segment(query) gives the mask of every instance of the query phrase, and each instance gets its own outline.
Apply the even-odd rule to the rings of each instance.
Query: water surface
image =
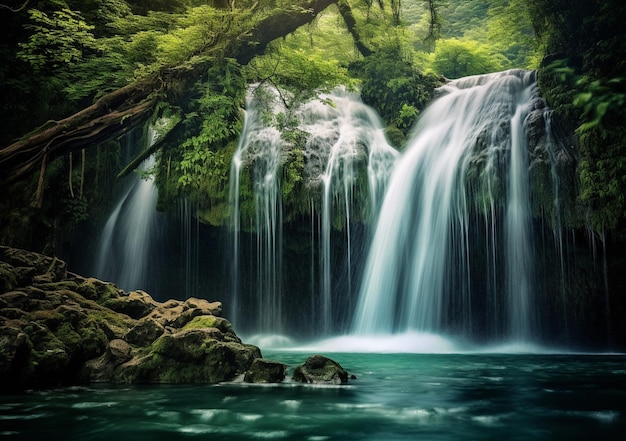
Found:
[[[150,440],[201,439],[222,440],[272,439],[291,440],[622,440],[626,431],[626,355],[583,355],[455,354],[380,354],[336,353],[330,355],[358,378],[346,386],[305,386],[289,382],[268,386],[237,384],[168,386],[119,386],[75,387],[0,397],[0,433],[4,439]],[[284,362],[292,368],[306,359],[308,352],[266,352],[264,357]]]

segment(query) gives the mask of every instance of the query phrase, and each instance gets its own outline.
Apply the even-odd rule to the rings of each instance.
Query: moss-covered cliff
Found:
[[[578,147],[579,225],[589,225],[597,233],[612,232],[623,238],[626,226],[626,126],[623,121],[626,107],[626,42],[623,32],[623,26],[626,19],[626,5],[619,0],[599,1],[552,1],[534,0],[529,3],[535,28],[546,56],[539,70],[539,77],[542,94],[564,123],[563,130],[575,130]]]

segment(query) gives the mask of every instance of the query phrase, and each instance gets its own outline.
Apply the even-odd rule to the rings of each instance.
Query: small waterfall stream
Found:
[[[95,276],[104,280],[114,281],[119,287],[125,290],[145,289],[151,276],[149,274],[151,243],[155,238],[155,232],[158,225],[156,221],[158,214],[155,209],[157,197],[157,190],[153,183],[151,178],[143,179],[137,176],[133,176],[132,182],[123,194],[106,223],[99,242],[95,273]],[[150,157],[141,165],[140,170],[148,170],[154,163],[154,158]]]

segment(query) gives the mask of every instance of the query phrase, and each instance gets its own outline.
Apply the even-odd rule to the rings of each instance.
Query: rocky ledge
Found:
[[[172,300],[162,303],[156,301],[143,291],[125,292],[112,284],[70,273],[64,261],[31,252],[0,246],[0,392],[14,390],[93,382],[136,383],[169,383],[200,382],[211,383],[232,380],[244,374],[261,355],[259,348],[243,343],[235,333],[229,321],[221,317],[221,303],[193,298],[184,301]]]

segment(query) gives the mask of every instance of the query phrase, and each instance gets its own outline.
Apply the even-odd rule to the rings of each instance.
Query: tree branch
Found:
[[[25,8],[28,4],[30,1],[31,0],[26,0],[23,5],[16,9],[13,8],[9,6],[2,4],[0,4],[0,8],[3,8],[8,9],[13,12],[15,13],[19,12]]]
[[[99,144],[118,137],[146,121],[152,113],[161,93],[167,91],[170,84],[183,82],[184,86],[195,83],[203,74],[211,61],[205,59],[191,66],[185,65],[164,68],[159,74],[121,88],[102,97],[92,105],[60,121],[52,121],[12,144],[0,150],[0,169],[4,171],[0,179],[6,183],[21,179],[39,168],[40,172],[45,171],[47,162],[67,153]],[[338,0],[309,0],[300,2],[297,6],[262,19],[251,31],[233,41],[224,53],[225,57],[234,58],[241,64],[246,64],[256,56],[262,53],[270,42],[295,31],[301,26],[311,22],[318,14]]]

